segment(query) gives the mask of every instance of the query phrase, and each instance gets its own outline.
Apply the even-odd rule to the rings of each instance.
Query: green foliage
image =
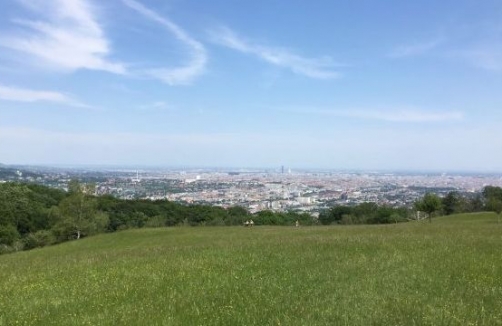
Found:
[[[352,208],[348,206],[335,206],[330,209],[324,211],[320,213],[319,220],[321,224],[327,225],[336,223],[340,223],[344,215],[350,215],[352,212]]]
[[[31,232],[35,232],[38,230],[50,228],[48,224],[48,212],[51,206],[58,204],[65,196],[64,192],[57,190],[37,185],[9,183],[0,184],[0,225],[11,225],[15,226],[19,233],[23,236]]]
[[[145,227],[151,227],[149,228],[156,227],[162,227],[166,226],[166,222],[164,217],[160,215],[156,215],[148,219],[145,224]]]
[[[3,244],[0,244],[0,255],[5,254],[11,253],[15,252],[15,249],[11,246]]]
[[[269,210],[263,210],[254,215],[253,218],[255,225],[279,225],[279,220],[278,220],[273,212]]]
[[[486,208],[487,210],[495,212],[497,214],[498,222],[500,223],[501,216],[502,210],[502,188],[498,187],[488,186],[484,188],[483,192],[483,196],[486,202]]]
[[[97,203],[96,199],[90,196],[85,193],[86,188],[79,185],[79,183],[72,181],[69,186],[69,196],[63,199],[59,204],[59,221],[55,227],[59,229],[60,233],[59,235],[60,239],[65,238],[69,239],[74,238],[78,239],[99,232],[103,226],[102,223],[103,217],[98,219]]]
[[[51,231],[47,230],[41,230],[34,233],[31,233],[26,236],[23,240],[24,244],[24,249],[32,249],[34,248],[47,246],[55,243],[56,239],[54,235]]]
[[[436,194],[432,193],[426,193],[423,198],[415,203],[415,207],[418,211],[422,211],[426,213],[429,219],[429,222],[432,222],[432,217],[435,212],[441,209],[442,202],[441,200]]]
[[[14,242],[20,238],[20,234],[19,233],[14,225],[9,224],[7,225],[0,225],[0,245],[6,245],[10,246],[14,244]]]
[[[405,208],[396,208],[388,206],[379,206],[374,203],[362,203],[355,206],[335,206],[327,210],[322,211],[319,216],[319,222],[324,225],[335,224],[383,224],[403,222],[405,221],[409,214],[408,210]]]
[[[244,222],[250,218],[250,214],[249,213],[245,208],[239,206],[235,206],[227,209],[227,213],[228,215],[226,219],[225,220],[225,224],[228,225],[243,225]]]
[[[487,210],[492,211],[498,214],[501,214],[502,210],[502,200],[497,198],[493,198],[493,197],[489,199],[486,205]]]
[[[460,211],[459,207],[460,203],[460,197],[458,193],[453,191],[451,192],[450,192],[442,199],[442,203],[443,211],[445,215],[450,215],[456,213]]]
[[[30,190],[24,185],[7,183],[0,185],[0,225],[14,225],[20,234],[26,234],[33,230],[33,225],[30,219],[30,217],[35,209],[30,206],[29,195]]]
[[[493,186],[486,186],[483,190],[482,194],[485,200],[495,199],[502,200],[502,188]]]
[[[56,242],[57,243],[106,232],[146,227],[181,226],[221,226],[242,225],[245,221],[253,219],[256,225],[295,225],[297,221],[303,226],[317,224],[386,224],[406,221],[410,216],[410,211],[405,208],[398,208],[372,203],[363,203],[353,206],[336,206],[320,212],[319,219],[314,219],[310,214],[292,211],[285,212],[262,211],[252,215],[244,207],[231,207],[226,209],[207,205],[186,205],[165,200],[122,200],[109,196],[94,197],[94,185],[84,185],[72,180],[67,193],[38,185],[8,183],[0,184],[0,242],[3,246],[2,252],[39,247]],[[430,214],[425,208],[429,194],[416,204],[431,217],[434,212],[442,210],[446,214],[467,211],[490,210],[498,213],[500,218],[502,207],[502,190],[498,187],[489,187],[484,188],[482,196],[462,196],[457,193],[450,193],[440,201],[441,207],[436,207],[438,197],[434,199],[434,209]]]

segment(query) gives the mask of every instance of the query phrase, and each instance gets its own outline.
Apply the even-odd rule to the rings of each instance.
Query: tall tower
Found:
[[[136,176],[135,180],[133,177],[132,181],[136,183],[139,183],[140,181],[139,175],[139,171],[137,170]]]

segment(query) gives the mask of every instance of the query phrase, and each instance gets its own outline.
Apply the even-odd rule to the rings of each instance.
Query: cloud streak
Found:
[[[173,68],[159,68],[146,70],[143,73],[147,75],[158,79],[170,85],[183,85],[190,84],[193,80],[204,72],[207,61],[207,56],[205,47],[199,42],[193,38],[180,27],[168,19],[147,8],[140,3],[134,0],[122,0],[123,3],[131,9],[142,15],[142,16],[163,26],[177,38],[181,42],[187,46],[190,50],[191,60],[184,66]]]
[[[266,46],[247,41],[237,35],[235,32],[228,28],[221,28],[217,30],[210,32],[210,37],[213,42],[218,44],[243,53],[254,55],[262,60],[274,65],[288,69],[297,74],[316,79],[332,79],[340,77],[340,73],[334,70],[335,67],[340,65],[333,62],[330,57],[312,58],[303,57],[285,49]]]
[[[64,94],[58,92],[42,90],[34,90],[14,87],[4,86],[0,84],[0,100],[31,103],[36,102],[49,102],[79,107],[90,107],[86,105],[79,102]]]
[[[441,37],[427,41],[396,46],[387,56],[390,58],[401,58],[421,56],[434,52],[435,56],[444,59],[454,59],[488,71],[498,72],[502,71],[502,44],[500,40],[502,35],[500,27],[496,28],[478,30],[470,25],[471,33],[458,34],[458,32],[450,32],[449,38]]]
[[[30,1],[24,0],[18,0],[25,8],[38,16],[38,20],[17,19],[12,22],[20,28],[15,31],[0,37],[0,46],[25,54],[36,59],[35,64],[45,67],[49,66],[57,69],[69,71],[84,69],[105,71],[117,74],[123,74],[127,71],[123,64],[111,61],[107,58],[110,53],[109,44],[100,26],[97,22],[91,5],[85,0],[34,0]]]
[[[409,44],[404,45],[400,45],[396,47],[389,53],[389,57],[395,58],[399,58],[415,56],[422,55],[436,48],[443,43],[444,40],[440,38],[424,42],[420,42]]]
[[[109,59],[111,52],[110,43],[97,20],[96,10],[88,0],[16,0],[30,13],[36,15],[37,19],[14,19],[12,22],[17,28],[0,37],[0,46],[28,56],[32,59],[31,63],[37,66],[70,72],[82,69],[102,71],[123,75],[140,76],[158,79],[170,85],[187,85],[204,72],[207,61],[206,47],[186,33],[183,29],[168,19],[163,17],[134,0],[121,0],[126,6],[142,16],[163,26],[189,49],[190,55],[189,63],[183,66],[171,68],[158,68],[133,70],[123,63]]]

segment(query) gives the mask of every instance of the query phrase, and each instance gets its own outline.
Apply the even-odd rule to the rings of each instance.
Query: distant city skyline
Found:
[[[0,163],[47,165],[193,166],[305,169],[443,171],[502,171],[502,2],[494,0],[459,0],[405,2],[394,0],[382,2],[366,1],[254,1],[250,2],[175,0],[162,1],[146,0],[13,0],[2,3],[0,17]]]

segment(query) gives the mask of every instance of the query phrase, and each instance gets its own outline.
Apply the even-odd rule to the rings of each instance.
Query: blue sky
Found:
[[[93,164],[179,166],[276,167],[390,170],[439,170],[500,171],[502,165],[502,2],[496,0],[344,1],[257,0],[253,1],[137,0],[2,0],[0,15],[0,162],[10,164]]]

